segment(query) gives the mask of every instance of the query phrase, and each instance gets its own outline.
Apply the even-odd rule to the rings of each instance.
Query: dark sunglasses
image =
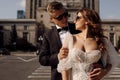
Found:
[[[77,16],[76,19],[76,21],[83,18],[81,15],[81,17]]]
[[[53,19],[57,19],[59,21],[63,19],[63,17],[68,17],[68,12],[64,12],[64,13]]]

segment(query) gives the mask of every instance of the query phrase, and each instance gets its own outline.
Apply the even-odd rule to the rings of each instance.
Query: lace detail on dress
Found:
[[[72,55],[68,57],[67,58],[60,61],[58,65],[58,71],[61,72],[63,70],[67,70],[71,68],[72,68],[72,73],[73,79],[71,80],[88,80],[87,72],[88,74],[92,69],[92,68],[91,64],[96,62],[100,59],[101,55],[99,50],[94,50],[90,52],[87,52],[87,53],[75,48],[74,47],[70,53]]]
[[[63,42],[67,44],[63,45],[64,46],[68,47],[69,49],[69,53],[68,57],[59,61],[58,68],[57,67],[58,72],[60,72],[64,70],[67,70],[72,68],[71,75],[72,73],[72,79],[69,80],[88,80],[88,72],[92,70],[92,68],[91,64],[98,61],[100,59],[101,55],[99,50],[94,50],[90,52],[85,52],[79,49],[73,48],[73,36],[69,33],[66,34],[68,35],[65,42]]]
[[[105,46],[107,50],[106,52],[102,53],[98,50],[94,50],[90,52],[85,52],[79,49],[73,48],[73,38],[71,34],[69,32],[68,35],[67,39],[70,39],[66,41],[65,42],[69,41],[67,45],[69,48],[69,53],[68,57],[59,61],[58,68],[57,67],[58,72],[61,72],[63,70],[67,70],[72,68],[71,75],[72,73],[72,79],[69,80],[88,80],[88,75],[86,74],[90,73],[88,72],[92,70],[92,68],[91,64],[97,62],[101,57],[102,62],[104,66],[105,67],[107,63],[111,63],[113,66],[113,68],[112,69],[117,66],[120,58],[119,58],[118,54],[111,43],[109,43],[111,42],[105,39],[103,39],[105,43]]]

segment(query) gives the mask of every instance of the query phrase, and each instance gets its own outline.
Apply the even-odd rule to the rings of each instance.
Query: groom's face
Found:
[[[61,27],[63,27],[67,25],[68,19],[68,13],[63,9],[59,10],[55,10],[51,15],[51,22],[52,22]]]

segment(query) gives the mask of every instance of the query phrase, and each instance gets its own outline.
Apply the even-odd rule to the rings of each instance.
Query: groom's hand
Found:
[[[93,69],[92,73],[91,71],[89,77],[91,78],[88,80],[101,80],[104,76],[106,74],[104,70],[105,69],[99,68],[95,68],[97,69]]]
[[[89,76],[89,80],[101,80],[104,76],[106,73],[104,68],[103,70],[103,68],[100,64],[96,63],[92,65],[94,66],[93,67],[94,69],[90,72]]]

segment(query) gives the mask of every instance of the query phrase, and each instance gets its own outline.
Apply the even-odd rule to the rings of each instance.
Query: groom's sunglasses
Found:
[[[59,15],[60,16],[53,18],[59,21],[63,19],[64,16],[65,18],[68,17],[68,12],[64,12],[63,14]]]

